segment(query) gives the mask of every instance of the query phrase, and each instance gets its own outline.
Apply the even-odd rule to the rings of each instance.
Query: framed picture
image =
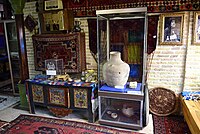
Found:
[[[194,15],[194,23],[193,36],[194,34],[193,39],[193,44],[200,45],[200,12],[195,12]]]
[[[172,44],[173,45],[181,45],[182,43],[182,36],[183,26],[184,14],[182,13],[176,13],[172,14],[167,14],[161,15],[161,21],[160,36],[161,34],[160,39],[160,44],[164,44],[168,45]]]

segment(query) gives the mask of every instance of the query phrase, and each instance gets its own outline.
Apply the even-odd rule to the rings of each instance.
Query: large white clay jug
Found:
[[[121,53],[117,51],[111,51],[110,53],[110,57],[109,61],[106,62],[103,66],[103,77],[104,81],[108,86],[117,87],[124,87],[124,86],[127,82],[129,76],[130,68],[128,64],[121,60]]]

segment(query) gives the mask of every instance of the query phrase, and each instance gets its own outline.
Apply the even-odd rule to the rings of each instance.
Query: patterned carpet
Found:
[[[139,134],[139,133],[131,131],[128,131],[116,129],[104,126],[91,124],[92,123],[87,123],[72,121],[60,119],[50,118],[38,116],[26,115],[21,115],[11,122],[10,121],[10,125],[8,125],[2,128],[0,131],[1,134],[32,134],[30,133],[39,134],[85,134]]]
[[[186,122],[184,121],[184,117],[182,116],[177,116],[173,115],[167,116],[159,116],[153,115],[154,129],[154,134],[191,134],[191,133],[188,127]]]

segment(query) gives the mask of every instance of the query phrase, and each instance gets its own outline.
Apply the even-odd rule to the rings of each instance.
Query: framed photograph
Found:
[[[193,39],[193,44],[200,45],[200,12],[195,12],[194,15],[194,23],[193,36],[194,34]]]
[[[182,34],[183,28],[184,14],[182,13],[175,13],[173,14],[165,14],[161,15],[161,20],[160,37],[160,44],[171,45],[169,44],[176,45],[181,45],[182,43]]]

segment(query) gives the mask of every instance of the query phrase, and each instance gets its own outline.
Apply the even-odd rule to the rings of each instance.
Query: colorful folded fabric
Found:
[[[200,91],[184,91],[181,93],[183,97],[183,99],[188,100],[199,100],[200,98]]]

